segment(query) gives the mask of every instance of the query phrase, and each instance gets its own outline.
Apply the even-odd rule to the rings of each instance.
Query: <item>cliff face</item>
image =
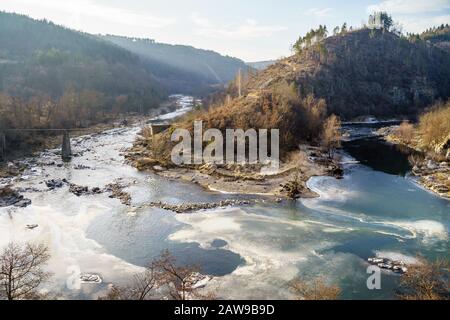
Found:
[[[295,83],[301,98],[311,94],[318,98],[326,99],[329,113],[334,113],[346,119],[363,115],[372,115],[386,117],[416,113],[436,100],[450,97],[450,53],[427,41],[413,42],[389,33],[365,29],[327,38],[322,42],[304,50],[299,54],[282,60],[260,73],[247,83],[247,94],[255,96],[264,91],[268,91],[281,82]]]

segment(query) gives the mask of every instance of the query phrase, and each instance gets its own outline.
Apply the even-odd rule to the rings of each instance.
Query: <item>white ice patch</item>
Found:
[[[335,182],[334,178],[326,177],[313,177],[308,180],[306,184],[308,188],[320,195],[320,201],[335,201],[342,202],[353,199],[356,199],[359,195],[358,191],[341,188],[333,182]],[[318,199],[306,199],[301,202],[312,202]]]
[[[215,239],[222,239],[228,243],[226,249],[239,254],[245,261],[245,265],[240,266],[232,273],[223,277],[216,278],[207,286],[211,289],[216,286],[220,287],[221,297],[229,299],[248,298],[289,298],[289,291],[281,288],[298,273],[298,264],[307,262],[311,258],[318,259],[317,251],[335,245],[325,240],[317,241],[317,231],[332,228],[329,226],[325,226],[311,222],[290,220],[276,217],[247,213],[241,209],[232,208],[215,211],[201,212],[190,215],[177,215],[176,219],[188,226],[169,236],[171,241],[188,242],[195,242],[205,249],[211,249],[210,243]],[[339,228],[326,231],[337,232]]]
[[[418,235],[422,236],[424,243],[431,242],[438,240],[447,240],[448,238],[447,230],[443,224],[437,221],[429,220],[421,220],[419,221],[411,222],[405,221],[385,222],[388,224],[400,227],[409,231],[416,237]]]
[[[376,251],[376,256],[380,258],[386,258],[395,261],[402,261],[406,263],[408,265],[410,265],[418,263],[418,262],[417,258],[397,252],[387,251]]]
[[[78,202],[75,196],[69,196],[65,198],[66,206],[62,206],[59,199],[53,199],[57,202],[53,205],[38,205],[34,204],[26,208],[15,208],[7,212],[5,208],[0,211],[0,248],[4,247],[11,241],[22,243],[28,242],[45,244],[49,247],[51,258],[46,269],[53,273],[52,280],[49,285],[57,291],[66,288],[66,281],[71,275],[67,272],[69,267],[77,267],[82,272],[96,273],[101,275],[106,282],[121,279],[127,279],[137,272],[141,272],[142,268],[130,264],[108,253],[95,241],[87,238],[85,232],[93,219],[111,210],[111,207],[92,201]],[[86,294],[95,294],[96,286],[91,286]],[[38,224],[37,228],[30,230],[26,228],[27,224]],[[68,293],[76,295],[76,291]]]

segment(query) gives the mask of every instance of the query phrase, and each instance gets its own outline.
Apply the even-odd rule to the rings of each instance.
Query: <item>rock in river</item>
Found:
[[[2,188],[0,188],[0,207],[14,206],[19,207],[26,207],[31,204],[31,200],[25,198],[16,191],[11,188],[12,187],[6,186]]]

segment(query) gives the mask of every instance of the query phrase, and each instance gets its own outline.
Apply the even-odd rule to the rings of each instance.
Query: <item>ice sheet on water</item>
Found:
[[[250,212],[235,208],[196,213],[192,215],[179,215],[175,217],[186,226],[169,236],[170,240],[180,242],[195,242],[207,249],[211,249],[212,240],[219,238],[227,242],[227,249],[240,255],[245,260],[245,264],[237,268],[232,274],[216,279],[208,286],[213,287],[215,282],[221,289],[221,293],[227,298],[290,298],[289,290],[280,290],[289,281],[299,273],[299,265],[307,263],[311,259],[320,259],[322,266],[314,268],[318,272],[323,268],[325,273],[327,268],[332,269],[339,264],[339,255],[343,260],[348,258],[341,254],[333,255],[333,262],[324,260],[318,252],[335,245],[329,235],[338,232],[347,233],[347,229],[314,221],[294,220],[287,217],[268,216]]]

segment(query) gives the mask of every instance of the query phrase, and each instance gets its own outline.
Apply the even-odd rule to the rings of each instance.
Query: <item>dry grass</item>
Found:
[[[413,125],[407,121],[404,121],[395,131],[395,133],[396,137],[402,141],[402,142],[407,144],[411,143],[414,137],[415,133],[414,129],[414,125]]]
[[[450,100],[446,104],[439,103],[432,107],[430,111],[424,114],[420,117],[419,132],[421,137],[422,147],[428,150],[433,150],[437,149],[443,144],[447,143],[450,139]]]
[[[290,287],[294,294],[297,300],[338,300],[341,293],[341,289],[337,286],[327,284],[324,278],[319,277],[310,281],[306,281],[300,278],[296,278],[290,282]]]
[[[152,130],[150,126],[145,126],[142,130],[141,135],[146,139],[150,139],[152,136]]]
[[[449,275],[450,267],[449,260],[445,259],[429,262],[419,257],[419,263],[410,267],[407,273],[402,276],[400,286],[399,297],[404,300],[450,300],[450,291]]]
[[[216,128],[224,132],[228,129],[241,129],[245,130],[252,129],[280,129],[280,152],[285,155],[290,151],[296,149],[300,141],[307,141],[318,140],[326,114],[326,104],[324,99],[317,99],[310,95],[300,99],[294,84],[283,81],[274,85],[271,89],[259,91],[255,97],[234,98],[215,107],[211,107],[207,112],[193,112],[189,114],[178,124],[182,127],[192,131],[193,120],[203,120],[204,129]]]

